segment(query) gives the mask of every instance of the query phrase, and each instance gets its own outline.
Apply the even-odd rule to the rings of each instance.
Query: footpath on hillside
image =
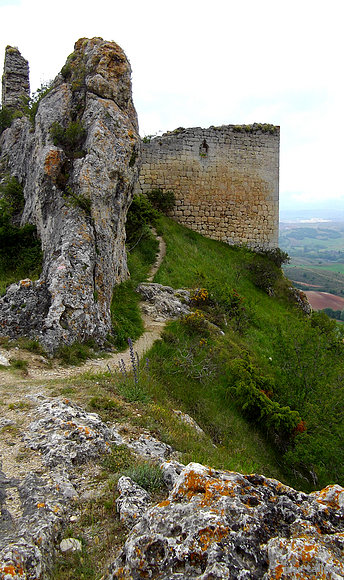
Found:
[[[126,351],[113,354],[107,358],[90,359],[80,366],[66,367],[61,365],[54,360],[51,367],[47,368],[44,357],[27,352],[17,347],[2,352],[8,359],[12,358],[20,358],[27,361],[28,365],[27,375],[20,377],[20,383],[24,382],[42,380],[46,381],[70,377],[87,372],[94,373],[105,371],[109,369],[116,370],[120,361],[124,361],[125,365],[129,366],[130,360],[130,353],[129,346]],[[145,330],[141,337],[134,344],[134,349],[140,358],[149,350],[154,343],[160,336],[167,321],[157,321],[152,317],[142,311],[142,316]],[[166,245],[162,237],[157,236],[159,243],[159,247],[155,263],[150,270],[147,281],[151,283],[162,262],[166,252]],[[12,385],[19,379],[12,374],[9,370],[0,370],[0,386]]]

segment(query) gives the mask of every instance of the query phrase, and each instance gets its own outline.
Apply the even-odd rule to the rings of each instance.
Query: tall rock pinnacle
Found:
[[[20,109],[23,107],[23,100],[30,97],[29,70],[28,61],[22,56],[17,48],[9,46],[7,46],[5,51],[4,70],[2,80],[2,106],[11,108]]]
[[[110,305],[114,285],[127,277],[125,242],[125,219],[138,175],[141,150],[137,119],[131,96],[131,67],[122,49],[115,42],[107,42],[100,38],[79,40],[48,94],[40,102],[33,127],[31,121],[24,117],[16,120],[0,137],[1,152],[0,167],[6,162],[6,171],[17,178],[24,188],[25,204],[21,223],[35,223],[41,240],[44,256],[41,280],[28,286],[12,285],[0,302],[0,333],[11,336],[26,335],[37,337],[51,353],[62,343],[69,344],[91,338],[101,345],[111,331]],[[16,308],[15,303],[26,303],[24,309]]]

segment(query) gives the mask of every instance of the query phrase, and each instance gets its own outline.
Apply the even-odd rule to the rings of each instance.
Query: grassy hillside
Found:
[[[205,238],[165,217],[155,224],[167,243],[167,254],[154,281],[172,286],[189,288],[193,294],[193,313],[180,320],[168,324],[161,338],[149,352],[139,375],[119,376],[113,373],[83,378],[83,392],[97,393],[97,411],[105,417],[111,401],[121,397],[134,404],[138,415],[135,421],[181,452],[182,462],[199,461],[216,467],[245,472],[256,472],[279,479],[299,489],[309,490],[333,483],[344,483],[343,425],[344,405],[344,328],[322,314],[305,315],[280,268],[281,255],[262,255]],[[129,260],[132,279],[115,290],[112,308],[115,342],[120,349],[142,332],[135,286],[147,275],[148,264],[154,260],[156,242],[147,235],[134,242]],[[192,416],[206,432],[203,438],[182,427],[173,414],[172,409],[180,409]]]
[[[297,304],[286,280],[271,260],[244,249],[234,248],[205,238],[164,218],[162,228],[167,245],[167,255],[156,277],[157,282],[177,287],[204,288],[208,293],[207,300],[194,300],[199,314],[169,326],[161,342],[157,343],[148,355],[154,375],[155,386],[151,386],[154,396],[170,405],[178,404],[193,415],[218,444],[227,448],[229,468],[237,469],[239,457],[243,468],[264,471],[268,476],[283,472],[282,480],[306,489],[344,480],[343,427],[344,399],[343,379],[344,374],[343,343],[337,326],[324,315],[316,313],[308,318]],[[225,334],[221,335],[209,330],[206,319],[218,325]]]

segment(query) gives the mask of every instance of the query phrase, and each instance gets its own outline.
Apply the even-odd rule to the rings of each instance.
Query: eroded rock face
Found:
[[[61,539],[61,533],[75,509],[76,501],[81,500],[85,491],[85,478],[77,469],[86,464],[88,472],[91,466],[100,461],[113,445],[121,444],[122,439],[115,428],[107,426],[96,413],[88,413],[79,406],[66,399],[47,398],[39,394],[30,395],[30,400],[38,404],[33,414],[36,419],[30,425],[23,437],[24,447],[40,451],[43,466],[47,466],[48,470],[29,471],[23,479],[19,477],[8,477],[2,472],[0,463],[0,580],[15,579],[49,579],[56,549]],[[12,497],[17,498],[18,504],[14,514]]]
[[[130,477],[122,476],[118,482],[117,488],[120,494],[116,501],[116,508],[120,515],[120,519],[128,529],[132,528],[150,504],[150,497],[149,493],[131,479]]]
[[[42,454],[44,463],[52,468],[61,465],[70,467],[96,459],[101,455],[109,451],[111,443],[118,445],[122,443],[122,439],[116,429],[107,427],[96,413],[87,413],[82,408],[68,400],[53,399],[44,401],[37,409],[38,420],[32,422],[24,440],[31,449],[39,450]]]
[[[161,321],[173,318],[177,318],[190,313],[190,308],[188,305],[190,302],[190,292],[186,290],[182,289],[175,290],[171,287],[162,285],[157,283],[141,283],[137,288],[137,292],[139,292],[145,302],[142,306],[143,311],[151,316],[155,321]]]
[[[5,51],[4,70],[2,80],[2,106],[17,109],[22,109],[24,104],[24,100],[29,98],[30,94],[29,73],[29,67],[28,62],[20,53],[16,47],[7,46]]]
[[[344,577],[343,549],[344,545],[344,489],[339,486],[330,486],[319,492],[308,494],[298,492],[275,480],[256,475],[245,476],[234,472],[217,471],[199,464],[190,464],[181,470],[180,464],[166,464],[167,480],[173,486],[167,500],[147,510],[132,531],[120,555],[111,567],[105,579],[126,578],[157,578],[166,580],[176,578],[255,580],[311,578],[338,579]]]
[[[1,156],[0,163],[3,172],[15,175],[24,188],[25,204],[22,221],[36,224],[44,252],[43,269],[40,282],[47,290],[45,302],[40,300],[42,312],[38,331],[36,317],[26,316],[26,322],[19,323],[10,313],[21,298],[21,287],[16,295],[12,287],[10,308],[6,307],[6,297],[0,301],[1,333],[14,337],[22,335],[38,338],[51,353],[62,343],[68,344],[93,338],[101,345],[111,331],[110,304],[114,285],[128,277],[125,248],[125,219],[139,171],[140,147],[137,119],[131,96],[130,64],[118,44],[95,38],[79,40],[75,45],[75,50],[55,80],[50,91],[40,102],[34,125],[26,118],[17,119],[0,137]]]

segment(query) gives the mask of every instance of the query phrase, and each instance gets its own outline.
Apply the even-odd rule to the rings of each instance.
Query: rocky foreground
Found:
[[[329,486],[321,491],[308,494],[296,491],[275,480],[258,475],[249,475],[217,470],[195,463],[185,466],[177,461],[178,453],[146,432],[132,438],[120,433],[116,425],[105,424],[96,413],[88,413],[71,401],[37,393],[28,397],[34,409],[23,437],[24,446],[38,455],[40,464],[21,475],[0,473],[1,528],[0,537],[0,580],[19,579],[48,579],[56,554],[62,550],[81,549],[75,538],[66,538],[61,542],[64,530],[75,513],[76,502],[82,503],[85,494],[94,488],[96,467],[112,446],[125,445],[136,455],[160,464],[169,494],[155,505],[149,493],[127,477],[121,477],[118,482],[119,497],[116,502],[121,521],[130,532],[113,563],[103,572],[103,580],[148,578],[165,579],[178,578],[223,579],[295,579],[299,578],[334,579],[344,578],[344,489],[337,485]],[[180,419],[189,423],[202,436],[200,429],[189,417],[179,413]]]

